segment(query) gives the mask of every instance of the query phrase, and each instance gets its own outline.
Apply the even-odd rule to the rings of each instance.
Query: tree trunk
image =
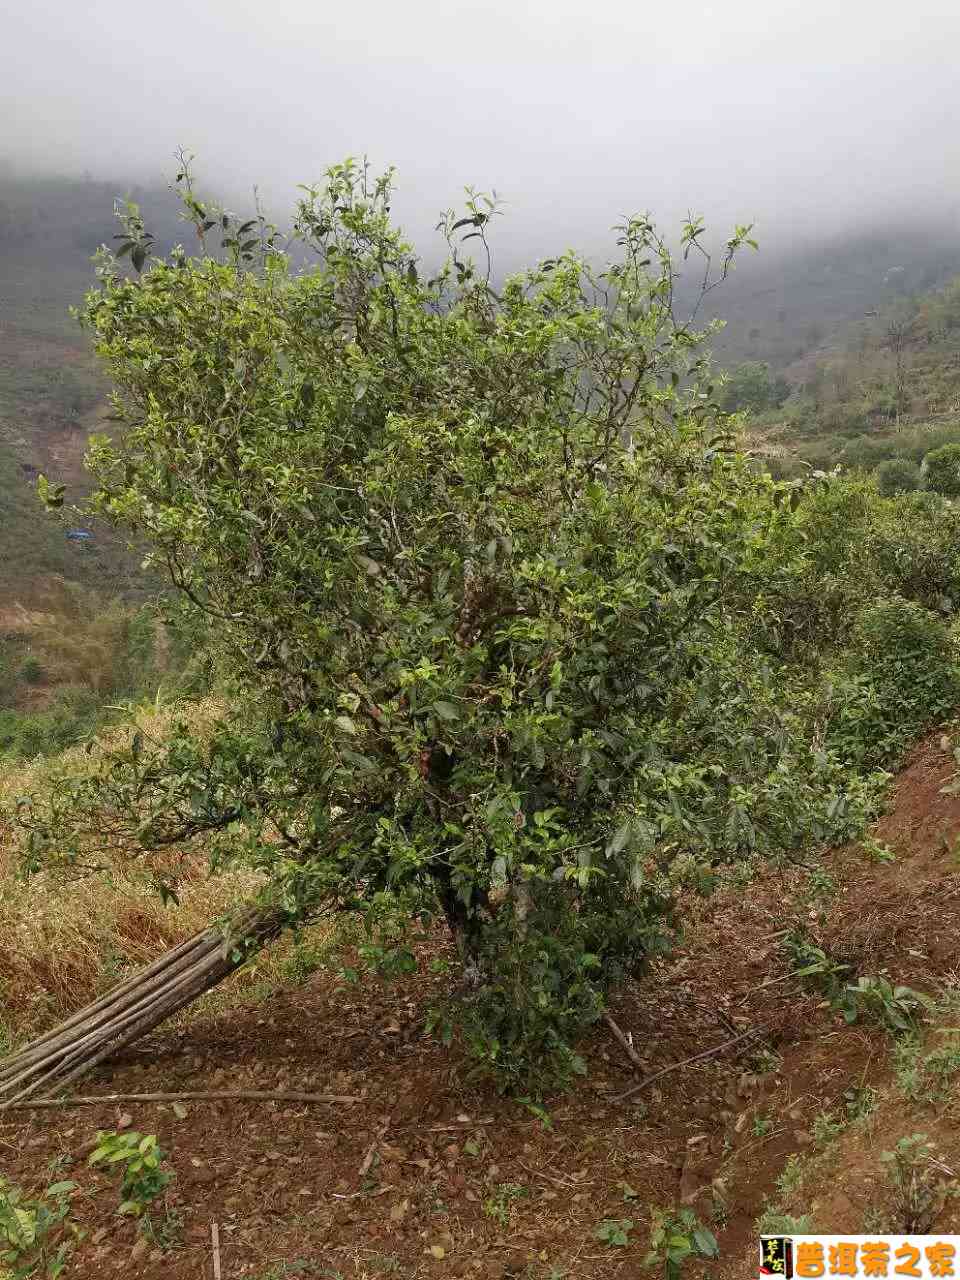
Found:
[[[213,926],[194,935],[136,974],[27,1045],[0,1064],[0,1109],[55,1088],[58,1092],[140,1038],[226,978],[257,951],[281,934],[288,921],[287,915],[273,908],[250,906],[241,913],[228,934]]]

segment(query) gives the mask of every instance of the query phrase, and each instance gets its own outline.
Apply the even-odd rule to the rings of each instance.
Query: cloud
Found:
[[[493,0],[483,5],[462,0],[362,0],[334,5],[327,0],[171,0],[160,6],[131,6],[116,0],[32,0],[3,15],[4,75],[0,83],[1,155],[22,168],[138,179],[171,175],[177,145],[197,151],[203,171],[235,190],[259,181],[281,213],[295,188],[347,153],[369,153],[376,165],[396,164],[401,174],[397,208],[419,236],[469,182],[501,191],[509,202],[508,243],[534,243],[546,253],[573,243],[589,248],[621,213],[645,208],[670,221],[692,207],[723,223],[758,218],[764,238],[778,242],[849,226],[956,212],[960,174],[960,98],[955,87],[960,8],[954,0],[917,0],[908,8],[885,0],[697,0],[674,6],[630,0]]]

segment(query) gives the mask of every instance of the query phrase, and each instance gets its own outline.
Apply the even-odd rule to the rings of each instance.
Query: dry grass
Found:
[[[257,881],[241,871],[210,879],[200,856],[181,883],[181,904],[165,906],[152,886],[152,876],[140,862],[124,858],[122,851],[110,857],[110,871],[63,884],[44,873],[25,881],[19,874],[21,834],[11,816],[17,797],[44,792],[64,765],[79,773],[95,769],[99,753],[75,749],[59,757],[7,770],[0,777],[0,1020],[7,1042],[38,1032],[88,1002],[121,977],[214,920],[236,899],[250,895]],[[137,714],[140,727],[160,736],[175,718],[186,720],[200,731],[214,720],[221,708],[214,698],[172,708],[144,708]],[[131,730],[119,729],[104,737],[105,746]]]
[[[48,700],[60,686],[72,686],[105,695],[132,673],[131,628],[137,618],[136,609],[118,599],[105,600],[96,593],[50,573],[32,586],[36,607],[29,609],[16,602],[0,610],[0,641],[15,641],[23,655],[28,655],[38,664],[40,685],[21,689],[19,699],[34,708]],[[154,625],[149,639],[153,652],[141,658],[141,662],[153,660],[157,678],[162,675],[168,639],[159,625]]]

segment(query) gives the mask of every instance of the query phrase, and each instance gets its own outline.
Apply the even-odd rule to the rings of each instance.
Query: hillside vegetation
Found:
[[[742,260],[724,291],[714,294],[708,303],[709,312],[727,323],[713,344],[725,368],[745,362],[762,362],[779,372],[808,355],[834,349],[870,314],[893,303],[901,304],[941,287],[960,272],[960,237],[955,223],[935,221],[927,224],[860,227],[845,235],[811,236],[792,248],[772,253],[768,244],[757,258]],[[763,244],[764,228],[758,230]]]
[[[0,515],[0,611],[17,602],[29,606],[35,589],[45,594],[47,574],[58,574],[112,596],[133,590],[136,562],[124,555],[122,541],[101,527],[91,545],[71,544],[64,538],[64,525],[42,517],[35,500],[36,477],[39,471],[70,487],[71,501],[81,500],[90,488],[82,463],[88,435],[103,420],[109,384],[95,364],[90,346],[70,311],[80,304],[92,278],[91,256],[114,235],[113,204],[118,197],[131,194],[144,201],[158,227],[171,238],[180,231],[174,204],[166,193],[91,181],[0,179]]]
[[[724,394],[727,408],[745,411],[748,441],[778,476],[796,476],[806,468],[873,470],[893,460],[919,467],[930,451],[960,442],[960,277],[953,277],[933,291],[888,302],[845,330],[831,346],[784,366],[780,372],[762,361],[748,362],[732,368]],[[922,488],[922,477],[908,468],[899,468],[906,487]]]
[[[110,705],[132,697],[155,696],[160,683],[174,680],[180,651],[156,631],[156,618],[142,606],[159,586],[141,571],[137,551],[105,523],[76,512],[93,487],[82,463],[91,433],[103,425],[109,387],[71,310],[81,303],[92,276],[91,254],[114,233],[112,206],[120,190],[106,182],[0,180],[0,758],[17,759],[60,750],[78,741],[111,716]],[[157,191],[135,191],[170,237],[179,230],[173,203]],[[44,512],[37,498],[37,478],[42,474],[67,487],[68,505],[54,514]],[[79,528],[87,537],[68,539],[67,530]]]

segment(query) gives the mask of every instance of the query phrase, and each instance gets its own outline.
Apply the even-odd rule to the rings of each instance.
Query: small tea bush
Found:
[[[27,684],[36,685],[42,683],[46,677],[46,672],[39,659],[31,655],[24,659],[19,672],[20,678]]]
[[[882,495],[889,496],[910,492],[920,489],[922,482],[920,468],[914,463],[905,459],[892,459],[882,463],[876,470],[876,477],[879,490]]]
[[[955,645],[943,620],[919,604],[895,597],[870,605],[858,618],[843,670],[835,687],[835,711],[828,730],[828,740],[848,761],[876,765],[893,760],[910,740],[925,726],[950,714],[960,701],[960,672]]]
[[[916,1133],[900,1139],[893,1150],[883,1152],[881,1160],[887,1167],[888,1180],[892,1195],[892,1209],[897,1222],[897,1229],[903,1232],[923,1234],[929,1231],[947,1199],[958,1195],[958,1186],[951,1170],[943,1162],[925,1133]]]
[[[90,1165],[122,1166],[119,1213],[140,1217],[161,1194],[175,1175],[161,1168],[165,1153],[158,1147],[156,1135],[144,1135],[131,1131],[122,1133],[101,1131],[97,1135],[97,1146],[89,1158]]]
[[[63,1181],[50,1185],[37,1198],[28,1195],[17,1185],[0,1176],[0,1261],[14,1269],[9,1274],[16,1277],[45,1276],[53,1280],[64,1272],[72,1245],[82,1234],[70,1220],[70,1195],[77,1187],[72,1181]]]
[[[664,1280],[678,1280],[682,1273],[683,1264],[691,1257],[714,1258],[719,1256],[718,1244],[715,1236],[697,1217],[692,1210],[683,1208],[677,1211],[655,1210],[652,1215],[651,1246],[644,1265],[649,1268],[655,1266],[662,1266]]]
[[[926,454],[923,463],[923,469],[926,488],[943,496],[952,498],[960,495],[960,442],[945,445]]]
[[[909,1035],[916,1032],[918,1023],[931,1008],[932,1002],[926,995],[904,985],[893,985],[887,979],[873,976],[861,976],[855,984],[849,984],[837,1003],[848,1022],[855,1022],[861,1014],[881,1024],[894,1036]]]

